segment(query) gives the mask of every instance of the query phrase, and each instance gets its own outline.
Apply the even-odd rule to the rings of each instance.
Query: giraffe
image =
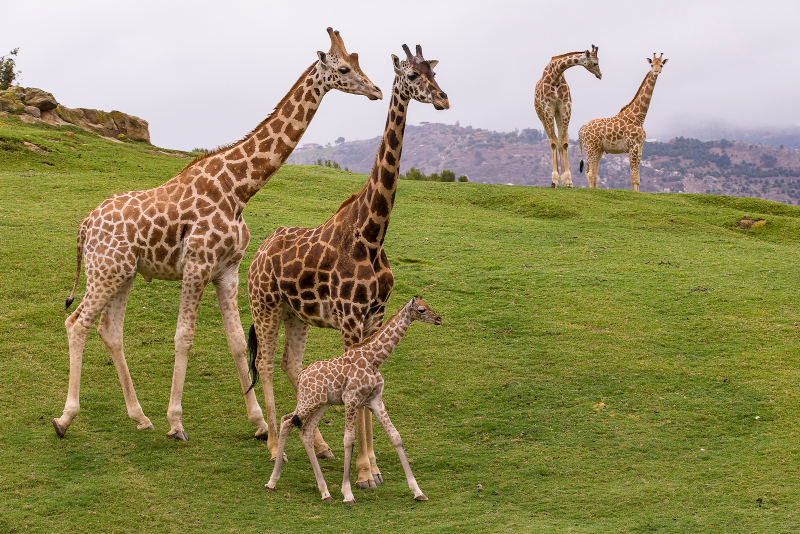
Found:
[[[621,109],[615,117],[594,119],[585,124],[579,131],[579,144],[582,155],[585,146],[587,167],[586,174],[589,188],[597,188],[599,162],[604,152],[614,154],[628,152],[629,156],[632,190],[639,192],[639,169],[643,145],[646,139],[646,135],[643,125],[650,103],[657,78],[668,59],[663,59],[663,52],[658,58],[654,52],[652,58],[646,58],[651,67],[645,76],[632,101]],[[580,173],[584,170],[583,158],[580,163]]]
[[[99,316],[98,333],[110,351],[121,384],[129,417],[138,423],[138,430],[154,428],[138,402],[123,352],[123,326],[126,303],[137,272],[146,279],[182,280],[180,303],[175,339],[175,363],[167,417],[170,424],[169,437],[184,441],[188,439],[182,425],[181,397],[199,302],[209,282],[214,284],[229,348],[232,353],[244,394],[248,419],[257,427],[256,436],[263,439],[268,429],[254,393],[247,393],[249,381],[245,339],[239,316],[237,300],[239,265],[249,242],[249,232],[241,214],[248,200],[265,184],[291,153],[314,115],[326,92],[333,89],[366,96],[371,100],[382,99],[382,93],[360,69],[357,54],[347,54],[340,32],[327,28],[332,43],[329,52],[317,52],[318,58],[299,78],[270,115],[242,140],[191,162],[179,174],[155,189],[117,194],[104,201],[81,222],[77,240],[77,270],[72,292],[65,305],[72,304],[84,259],[87,291],[77,309],[65,321],[69,344],[70,366],[68,393],[62,416],[52,420],[56,433],[62,438],[79,410],[79,394],[82,353],[90,329]]]
[[[571,97],[569,89],[563,74],[566,69],[578,65],[582,66],[595,75],[599,79],[603,78],[598,63],[598,48],[593,43],[591,52],[587,50],[583,52],[574,52],[552,57],[535,87],[534,107],[543,125],[551,145],[553,169],[551,180],[551,186],[565,185],[567,187],[573,187],[568,159],[568,127],[571,115]],[[558,132],[557,137],[554,127],[554,122]],[[559,162],[561,171],[559,175]]]
[[[402,444],[401,437],[390,420],[382,400],[384,380],[378,368],[394,350],[414,320],[419,320],[441,326],[443,320],[417,295],[405,304],[377,331],[365,340],[350,347],[338,358],[314,362],[300,372],[297,379],[297,405],[293,412],[282,417],[277,455],[273,471],[266,488],[273,491],[279,479],[283,461],[283,453],[292,425],[299,427],[302,441],[311,462],[322,499],[332,501],[314,451],[313,435],[322,417],[330,405],[343,404],[345,408],[344,453],[344,472],[341,490],[346,504],[355,504],[350,482],[350,470],[357,409],[366,407],[378,418],[388,435],[401,461],[409,487],[418,501],[428,500],[414,478]]]
[[[261,245],[251,264],[248,276],[248,295],[254,323],[250,330],[250,367],[254,386],[258,376],[262,378],[268,425],[268,446],[274,460],[277,453],[277,433],[273,387],[273,361],[281,321],[285,328],[285,344],[281,365],[295,389],[310,326],[338,329],[345,349],[374,333],[381,324],[394,279],[383,246],[396,191],[407,108],[411,99],[432,104],[438,110],[450,108],[448,98],[435,81],[433,69],[439,61],[424,59],[419,44],[413,57],[407,45],[402,45],[407,57],[402,61],[392,54],[395,76],[385,129],[370,176],[361,190],[343,202],[337,212],[326,222],[315,228],[282,227],[275,230]],[[372,422],[363,409],[357,415],[359,441],[357,463],[359,488],[375,487],[382,479],[372,448]],[[314,440],[317,456],[332,458],[330,448],[316,430]]]

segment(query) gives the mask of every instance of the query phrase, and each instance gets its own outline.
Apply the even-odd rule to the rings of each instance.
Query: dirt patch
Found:
[[[50,152],[49,151],[35,144],[31,143],[27,141],[23,141],[23,145],[30,150],[36,151],[37,152],[41,154],[47,154]]]
[[[740,219],[737,223],[737,227],[741,229],[751,229],[763,227],[766,223],[766,219],[753,219],[748,217]]]

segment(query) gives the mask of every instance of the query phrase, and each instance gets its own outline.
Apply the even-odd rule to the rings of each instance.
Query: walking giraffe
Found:
[[[269,179],[290,154],[309,124],[326,92],[333,89],[366,96],[372,100],[383,98],[381,92],[360,69],[356,53],[348,55],[340,34],[328,28],[331,44],[329,53],[318,52],[318,59],[299,78],[269,116],[242,140],[190,163],[176,176],[155,189],[122,193],[108,198],[82,221],[78,234],[77,271],[72,292],[66,303],[68,309],[74,298],[83,258],[86,272],[86,292],[80,304],[65,322],[69,342],[70,366],[68,393],[62,416],[52,421],[57,433],[62,438],[79,410],[79,395],[82,352],[90,329],[99,316],[98,333],[110,351],[120,380],[129,416],[138,423],[138,429],[154,428],[138,402],[123,352],[123,326],[126,303],[137,271],[148,281],[152,278],[183,281],[175,340],[175,363],[167,417],[170,424],[169,437],[184,441],[188,439],[182,425],[181,400],[189,352],[192,344],[198,306],[208,282],[214,283],[229,347],[236,365],[245,399],[248,419],[257,426],[256,437],[265,438],[267,426],[254,394],[248,392],[249,380],[245,340],[238,312],[238,268],[249,241],[249,232],[241,214],[247,202]]]
[[[322,499],[332,501],[314,451],[313,435],[322,417],[330,405],[343,404],[345,408],[344,451],[344,468],[342,490],[345,504],[355,504],[350,482],[350,468],[354,439],[356,414],[358,409],[369,409],[382,424],[398,454],[409,486],[416,501],[428,500],[415,480],[405,453],[400,436],[389,417],[382,400],[384,380],[378,368],[394,350],[414,320],[419,320],[437,325],[443,324],[441,319],[420,297],[416,296],[408,302],[376,332],[365,340],[352,346],[339,358],[314,362],[300,372],[297,379],[297,405],[293,412],[282,417],[278,449],[272,474],[266,486],[268,490],[274,490],[280,477],[283,460],[283,453],[292,425],[300,427],[301,439],[311,462]]]
[[[571,115],[571,97],[569,88],[564,77],[565,70],[576,65],[581,65],[598,78],[602,78],[598,62],[598,48],[594,44],[591,51],[569,53],[553,57],[544,70],[542,77],[536,84],[534,106],[550,142],[553,166],[551,186],[564,185],[568,187],[573,187],[568,159],[568,127]]]
[[[657,78],[668,59],[663,59],[663,52],[658,58],[654,52],[652,59],[646,58],[651,66],[632,101],[624,107],[614,117],[593,119],[579,130],[579,143],[582,155],[585,147],[587,165],[586,174],[589,187],[597,188],[599,161],[604,153],[629,153],[631,181],[633,191],[639,191],[639,170],[643,145],[646,139],[646,135],[643,125],[650,103]],[[584,163],[582,158],[579,171],[583,172]]]
[[[360,192],[347,199],[330,219],[316,228],[281,227],[275,230],[260,247],[251,264],[248,276],[248,293],[254,324],[250,331],[250,363],[254,384],[259,375],[262,379],[269,431],[268,446],[274,459],[277,453],[277,433],[273,387],[273,363],[280,324],[285,324],[285,346],[281,364],[295,389],[310,326],[339,329],[345,349],[372,334],[380,327],[394,280],[383,246],[396,193],[407,107],[411,99],[432,104],[438,110],[450,108],[448,98],[434,79],[433,69],[438,62],[424,59],[419,44],[413,57],[407,46],[402,45],[407,57],[402,61],[392,54],[395,76],[386,126],[370,176]],[[374,487],[382,481],[372,448],[372,422],[363,409],[358,411],[358,488]],[[330,449],[317,430],[314,441],[317,456],[332,457]]]

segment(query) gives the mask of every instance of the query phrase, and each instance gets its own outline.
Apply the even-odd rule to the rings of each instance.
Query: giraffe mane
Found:
[[[292,96],[298,87],[302,86],[304,80],[315,66],[317,62],[314,62],[308,67],[284,96],[276,105],[272,112],[251,131],[239,140],[229,144],[220,146],[214,150],[198,156],[186,165],[181,171],[182,172],[201,161],[234,147],[250,138],[253,133],[261,128],[264,124],[272,119]]]
[[[405,309],[407,305],[404,305],[394,313],[388,320],[384,321],[380,329],[379,329],[367,338],[360,341],[352,345],[347,348],[348,351],[355,348],[359,348],[371,342],[374,338],[378,337],[386,325],[387,325]]]
[[[621,113],[628,108],[633,105],[633,104],[639,95],[643,87],[647,81],[652,71],[648,71],[648,72],[643,79],[640,85],[631,101],[620,109],[620,113]]]
[[[583,54],[586,52],[584,51],[573,51],[575,52],[570,52],[555,56],[551,57],[551,61],[553,60],[562,58],[578,54]]]

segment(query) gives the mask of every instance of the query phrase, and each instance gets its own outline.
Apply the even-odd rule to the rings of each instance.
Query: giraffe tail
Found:
[[[249,331],[247,345],[250,358],[249,363],[249,368],[251,376],[251,384],[246,393],[254,388],[258,380],[259,375],[256,366],[256,360],[258,352],[258,341],[254,324],[251,324]]]
[[[582,141],[582,127],[579,131],[579,133],[578,140],[581,154],[581,158],[579,166],[579,173],[583,173],[584,169],[584,165]]]
[[[73,303],[77,287],[81,270],[83,252],[86,235],[86,220],[85,218],[80,227],[77,238],[77,265],[75,278],[72,290],[70,296],[65,301],[65,310],[68,310],[72,303]]]

